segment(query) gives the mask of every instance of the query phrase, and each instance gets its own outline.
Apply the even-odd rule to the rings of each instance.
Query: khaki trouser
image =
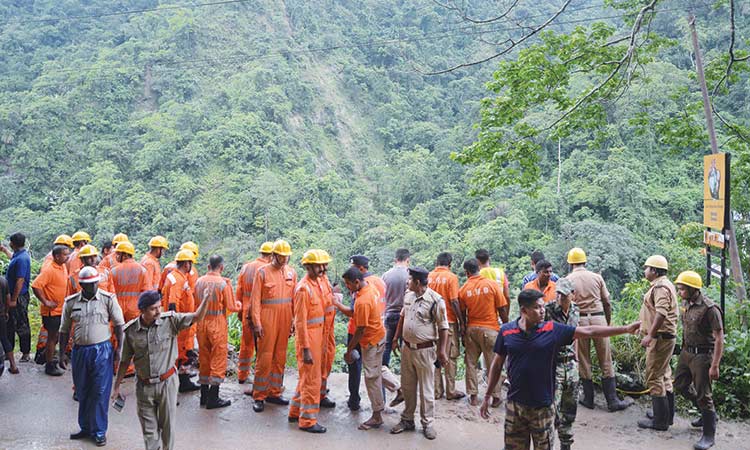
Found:
[[[388,366],[382,365],[381,368],[382,384],[384,388],[390,392],[396,392],[401,389],[401,385],[397,377],[393,373]]]
[[[434,420],[434,406],[435,402],[434,387],[436,348],[432,347],[421,349],[412,349],[403,344],[401,352],[401,374],[402,390],[405,402],[405,408],[401,416],[402,420],[413,422],[417,403],[417,393],[419,393],[420,401],[420,411],[421,423],[424,428],[430,427]]]
[[[683,349],[679,358],[678,364],[675,370],[675,375],[674,388],[686,398],[692,402],[696,403],[701,411],[716,411],[712,397],[712,382],[708,374],[712,361],[712,353],[704,354],[692,354]]]
[[[362,348],[362,361],[366,388],[373,412],[380,412],[384,410],[383,385],[383,380],[381,368],[382,364],[382,356],[385,350],[385,342],[383,341],[376,345],[369,345]]]
[[[675,343],[675,339],[663,339],[659,338],[653,340],[652,344],[647,348],[646,353],[645,381],[646,386],[649,390],[652,397],[661,397],[665,396],[667,391],[671,391],[672,386],[671,381],[671,372],[669,364],[673,351]]]
[[[140,381],[136,383],[137,413],[141,424],[146,450],[172,450],[174,446],[175,431],[172,422],[176,416],[178,381],[178,377],[173,375],[165,381],[152,385],[144,385]]]
[[[591,351],[591,341],[593,341],[603,378],[607,378],[614,377],[609,338],[582,338],[577,340],[577,348],[580,379],[592,380]],[[579,322],[579,326],[588,326],[592,325],[607,326],[606,320],[604,316],[591,316],[581,313]]]
[[[438,367],[435,371],[435,384],[434,389],[436,398],[440,398],[445,394],[448,398],[456,396],[455,384],[457,360],[460,355],[460,337],[458,331],[458,323],[449,323],[448,356],[448,362],[444,368],[445,378],[445,385],[443,382],[442,369]]]
[[[499,332],[488,328],[476,327],[470,327],[467,328],[465,339],[466,386],[468,395],[478,395],[478,364],[480,355],[483,357],[486,370],[489,370],[493,357],[493,348]],[[503,382],[498,382],[491,395],[499,399]]]

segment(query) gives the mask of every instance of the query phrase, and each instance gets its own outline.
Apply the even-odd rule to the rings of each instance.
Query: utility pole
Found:
[[[712,109],[706,83],[702,58],[695,25],[696,20],[695,15],[691,12],[688,18],[694,50],[696,69],[701,88],[703,99],[704,111],[706,118],[712,153],[714,154],[718,153],[718,148],[713,119]],[[731,268],[731,274],[735,284],[735,294],[740,304],[746,299],[746,291],[744,281],[744,275],[742,271],[734,224],[733,215],[730,208],[729,217],[729,222],[727,231],[729,240],[729,248]]]

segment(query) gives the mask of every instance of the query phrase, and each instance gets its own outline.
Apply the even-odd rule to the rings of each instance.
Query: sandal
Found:
[[[383,424],[383,422],[375,423],[362,422],[358,427],[359,430],[366,431],[372,429],[376,429],[380,428]]]
[[[399,423],[390,430],[390,434],[399,434],[405,431],[413,431],[415,430],[415,426],[414,422],[410,422],[403,420],[402,419]]]
[[[9,373],[14,374],[19,374],[20,372],[20,371],[17,367],[15,368],[9,368]]]

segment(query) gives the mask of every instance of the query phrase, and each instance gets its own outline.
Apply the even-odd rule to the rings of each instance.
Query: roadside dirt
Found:
[[[370,411],[363,385],[363,409],[356,413],[349,412],[346,406],[346,374],[333,374],[329,385],[332,389],[332,397],[339,405],[333,410],[322,410],[319,421],[328,428],[328,434],[312,435],[301,432],[286,420],[287,408],[268,405],[265,413],[257,414],[252,411],[250,398],[242,394],[244,387],[230,380],[222,388],[222,394],[234,402],[230,407],[219,410],[207,411],[199,408],[197,393],[181,395],[177,419],[178,436],[176,445],[177,449],[228,449],[239,448],[268,449],[297,448],[334,450],[338,449],[371,448],[380,450],[428,448],[437,449],[502,449],[502,430],[503,408],[495,409],[489,422],[478,417],[477,410],[464,401],[450,402],[443,400],[438,402],[436,424],[438,439],[432,442],[425,440],[420,431],[393,436],[387,430],[398,422],[401,406],[385,415],[386,427],[365,432],[356,430],[358,423],[367,419]],[[77,431],[77,404],[72,399],[70,372],[58,379],[43,375],[42,366],[21,363],[21,375],[12,375],[7,372],[0,378],[0,406],[2,413],[0,424],[0,449],[84,449],[95,448],[92,443],[68,440],[68,434]],[[687,418],[677,418],[674,426],[667,432],[640,431],[635,424],[644,413],[643,407],[636,405],[623,412],[607,413],[599,393],[597,408],[592,411],[581,407],[575,427],[576,441],[574,448],[589,450],[599,449],[616,450],[648,448],[658,450],[689,450],[700,433],[691,429]],[[135,412],[134,384],[132,379],[126,381],[123,391],[128,397],[122,414],[110,409],[110,423],[107,449],[128,449],[143,448],[140,426]],[[750,449],[750,424],[720,421],[717,449]],[[296,375],[290,372],[285,378],[286,395],[290,395],[296,384]]]

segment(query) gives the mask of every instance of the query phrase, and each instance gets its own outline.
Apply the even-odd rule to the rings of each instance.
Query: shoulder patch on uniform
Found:
[[[140,319],[140,316],[137,317],[129,321],[124,325],[123,329],[126,330]]]
[[[98,291],[100,293],[105,296],[110,297],[115,297],[115,293],[110,292],[100,288]]]
[[[79,292],[65,297],[64,302],[66,302],[69,300],[74,300],[81,296],[81,292]]]
[[[172,317],[176,314],[175,313],[174,311],[164,311],[166,312],[162,312],[160,316],[162,318],[167,318]]]

